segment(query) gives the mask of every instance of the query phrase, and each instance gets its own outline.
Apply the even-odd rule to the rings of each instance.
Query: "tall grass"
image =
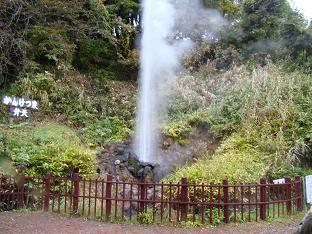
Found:
[[[209,92],[196,92],[200,95],[208,95],[213,97],[209,103],[202,104],[195,112],[179,116],[178,120],[184,122],[184,126],[195,126],[190,121],[190,116],[198,115],[205,116],[206,121],[210,127],[210,131],[216,136],[223,139],[221,146],[212,158],[207,156],[191,167],[181,169],[173,176],[174,180],[187,175],[197,180],[212,180],[227,176],[233,179],[238,178],[244,182],[250,182],[265,175],[271,178],[302,173],[298,166],[306,166],[306,162],[312,161],[310,149],[312,145],[312,76],[301,71],[285,72],[279,65],[269,64],[264,67],[258,67],[251,70],[246,67],[237,67],[225,73],[207,73],[204,68],[200,73],[192,75],[194,79],[201,79],[202,84],[210,84]],[[201,88],[189,84],[185,89]],[[184,95],[183,103],[188,103],[188,98]]]

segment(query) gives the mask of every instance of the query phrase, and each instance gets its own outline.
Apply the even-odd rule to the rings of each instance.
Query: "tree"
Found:
[[[272,59],[290,58],[305,66],[311,66],[311,47],[312,43],[311,34],[304,19],[303,15],[297,12],[291,8],[287,0],[245,0],[241,2],[241,10],[240,17],[237,23],[224,34],[221,43],[223,50],[231,46],[241,49],[246,59],[253,57],[257,57],[262,63],[269,54]]]
[[[240,0],[202,0],[205,7],[212,8],[220,10],[223,14],[223,15],[228,17],[232,19],[238,18],[239,16]]]
[[[33,1],[19,0],[14,1],[4,0],[0,0],[0,20],[1,18],[0,25],[0,88],[4,85],[13,82],[17,74],[23,70],[26,55],[26,51],[25,38],[26,32],[30,24],[36,17],[36,11],[32,8],[34,3]]]
[[[246,0],[242,2],[242,14],[240,26],[244,32],[244,42],[247,43],[251,41],[255,41],[271,39],[279,39],[283,24],[284,25],[288,20],[288,17],[292,11],[290,6],[286,0]]]
[[[105,3],[109,12],[118,16],[128,22],[129,18],[136,17],[139,13],[140,7],[139,0],[110,0]]]

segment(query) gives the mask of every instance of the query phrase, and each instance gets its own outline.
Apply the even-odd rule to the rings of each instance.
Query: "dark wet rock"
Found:
[[[140,180],[144,179],[148,182],[157,181],[160,177],[156,175],[158,174],[155,169],[159,169],[159,165],[157,164],[146,162],[140,162],[137,156],[131,149],[128,145],[124,144],[113,144],[108,146],[98,155],[99,167],[100,175],[104,175],[108,173],[114,176],[119,179],[126,180]]]
[[[309,211],[308,211],[299,225],[299,227],[296,233],[297,234],[311,234],[312,232],[312,205]]]
[[[149,166],[146,166],[145,168],[144,166],[143,179],[144,177],[147,182],[151,182],[154,181],[154,175],[153,168]]]
[[[145,166],[149,165],[149,164],[145,162],[141,162],[140,165],[141,167],[145,167]]]
[[[135,174],[135,172],[136,172],[134,167],[130,166],[129,165],[128,169],[131,174]]]
[[[125,211],[125,216],[130,217],[130,216],[134,216],[138,213],[137,212],[138,209],[136,204],[132,204],[130,208],[130,206],[129,204],[127,208],[126,206],[124,213]]]
[[[153,169],[158,165],[156,164],[155,164],[147,162],[141,162],[140,165],[142,167],[151,167]]]
[[[144,168],[142,168],[137,172],[137,176],[140,178],[143,178],[144,176]]]
[[[115,149],[117,149],[115,151],[119,154],[125,153],[124,152],[128,146],[124,144],[117,144]]]
[[[99,167],[100,175],[105,175],[108,173],[116,176],[119,178],[127,178],[127,180],[139,180],[144,178],[148,181],[159,181],[180,166],[189,165],[197,161],[198,157],[204,154],[213,154],[218,144],[218,140],[214,138],[212,134],[209,133],[209,126],[198,126],[186,140],[186,144],[182,145],[167,137],[163,136],[162,142],[159,153],[154,160],[157,164],[149,162],[141,162],[135,153],[131,148],[131,140],[125,144],[114,144],[106,145],[104,150],[98,155]]]

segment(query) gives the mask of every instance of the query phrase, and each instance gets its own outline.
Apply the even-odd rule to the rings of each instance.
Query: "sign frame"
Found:
[[[312,205],[312,175],[308,175],[304,177],[304,192],[306,204],[308,204]]]
[[[32,111],[39,110],[39,103],[38,101],[22,97],[13,96],[7,95],[3,95],[1,99],[1,104],[9,107],[9,121],[10,121],[9,125],[13,125],[13,119],[22,119],[26,120],[27,123],[32,115]]]

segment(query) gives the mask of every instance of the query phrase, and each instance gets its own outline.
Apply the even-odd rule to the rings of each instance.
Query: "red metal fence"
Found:
[[[235,184],[229,185],[226,179],[222,184],[189,184],[186,178],[182,179],[180,183],[163,183],[129,182],[117,181],[109,174],[106,179],[87,180],[80,178],[78,174],[74,174],[72,178],[54,177],[47,175],[43,177],[31,177],[22,175],[17,180],[0,174],[0,210],[9,210],[23,207],[67,214],[75,214],[108,221],[155,223],[160,223],[188,221],[205,224],[209,223],[215,225],[221,222],[237,222],[265,220],[270,217],[276,217],[286,215],[291,215],[303,209],[302,188],[301,178],[297,177],[293,180],[287,178],[285,184],[269,184],[265,179],[261,179],[259,184]]]

